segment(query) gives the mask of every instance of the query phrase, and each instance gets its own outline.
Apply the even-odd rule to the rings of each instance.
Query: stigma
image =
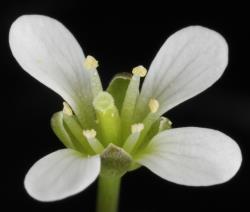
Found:
[[[137,76],[141,77],[145,77],[147,73],[147,69],[141,65],[140,66],[136,66],[138,67],[133,68],[132,73]]]
[[[83,63],[83,67],[87,70],[91,70],[95,69],[99,66],[98,62],[93,56],[89,55],[85,58],[85,59]]]

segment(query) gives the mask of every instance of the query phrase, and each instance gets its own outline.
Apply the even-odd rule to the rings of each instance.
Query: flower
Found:
[[[53,201],[62,199],[82,191],[94,181],[100,173],[104,175],[122,175],[143,165],[162,178],[175,183],[190,186],[207,186],[226,182],[236,174],[241,164],[242,159],[241,152],[238,146],[230,137],[216,130],[194,127],[172,128],[170,120],[163,116],[170,109],[202,92],[220,78],[228,63],[228,49],[227,44],[223,37],[215,31],[199,26],[186,27],[170,36],[161,48],[152,63],[148,71],[142,66],[135,67],[132,71],[133,75],[121,74],[114,77],[106,91],[104,91],[97,71],[98,61],[92,56],[85,57],[81,47],[71,33],[57,20],[41,15],[25,15],[20,17],[12,24],[9,35],[9,41],[12,52],[15,58],[26,72],[59,94],[65,100],[63,110],[54,114],[51,120],[52,129],[66,147],[44,157],[34,164],[28,172],[24,182],[27,192],[34,198],[41,201]],[[140,92],[139,88],[141,77],[145,78]]]

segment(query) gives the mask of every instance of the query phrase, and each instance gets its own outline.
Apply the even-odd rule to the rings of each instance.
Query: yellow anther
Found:
[[[152,98],[152,100],[151,98],[148,105],[151,113],[154,113],[158,111],[159,107],[159,102],[155,99]]]
[[[86,70],[91,70],[95,69],[99,66],[98,63],[98,62],[93,56],[89,55],[88,55],[85,60],[84,59],[83,65]]]
[[[89,129],[91,130],[83,130],[83,134],[87,139],[91,139],[96,137],[96,131],[93,129]]]
[[[144,124],[140,123],[136,123],[138,124],[133,124],[131,127],[131,132],[134,133],[141,132],[144,128]]]
[[[73,114],[73,112],[71,108],[68,103],[64,102],[63,103],[63,113],[69,116],[72,116]]]
[[[141,65],[139,66],[138,66],[134,68],[133,67],[132,73],[135,75],[142,77],[146,76],[147,72],[147,69],[145,68]]]

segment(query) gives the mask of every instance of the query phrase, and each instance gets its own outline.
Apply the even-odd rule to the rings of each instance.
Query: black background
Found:
[[[1,127],[1,162],[2,189],[1,208],[7,205],[9,211],[16,209],[30,211],[94,211],[96,184],[91,185],[88,189],[80,194],[59,202],[51,203],[39,203],[28,196],[23,187],[23,179],[30,166],[40,158],[49,153],[63,147],[50,128],[49,123],[51,115],[62,108],[62,99],[23,71],[11,55],[8,44],[8,33],[11,23],[19,16],[23,14],[43,14],[56,18],[66,25],[76,37],[83,48],[86,55],[90,54],[95,56],[100,62],[99,72],[105,86],[116,72],[130,71],[132,67],[141,64],[148,68],[154,56],[167,37],[183,27],[191,25],[202,25],[213,29],[221,33],[228,41],[230,53],[229,65],[224,75],[215,85],[198,96],[184,103],[170,111],[167,115],[174,123],[174,127],[187,126],[199,126],[217,129],[233,137],[240,146],[243,154],[243,161],[241,169],[231,181],[221,185],[204,188],[195,188],[176,185],[163,180],[154,175],[144,168],[126,175],[123,180],[120,207],[122,212],[140,212],[192,210],[197,211],[224,209],[233,209],[239,211],[247,210],[250,195],[249,176],[250,167],[248,163],[250,146],[250,86],[248,74],[249,70],[249,44],[250,36],[248,29],[250,24],[248,14],[244,11],[244,6],[229,8],[228,3],[220,7],[218,3],[204,2],[200,5],[184,5],[180,2],[175,6],[167,2],[160,4],[155,2],[135,4],[135,2],[125,4],[121,1],[117,3],[82,2],[78,3],[71,1],[9,1],[1,6],[1,86],[1,118],[3,127]]]

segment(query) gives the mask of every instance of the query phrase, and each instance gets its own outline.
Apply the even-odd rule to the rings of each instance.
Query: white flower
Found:
[[[209,87],[219,79],[227,65],[228,59],[228,49],[227,44],[223,37],[214,31],[200,26],[192,26],[183,29],[170,36],[157,54],[150,67],[148,73],[144,67],[140,66],[133,69],[133,78],[122,76],[113,79],[108,90],[110,94],[103,92],[97,71],[98,62],[91,56],[85,57],[79,44],[70,32],[60,23],[54,19],[39,15],[26,15],[18,18],[11,26],[9,37],[10,46],[14,56],[24,70],[41,82],[59,94],[68,104],[65,103],[63,112],[56,113],[52,119],[52,128],[67,148],[56,151],[42,158],[32,166],[25,178],[25,188],[32,197],[41,201],[52,201],[62,199],[82,191],[98,177],[102,164],[100,155],[104,155],[102,160],[108,155],[107,150],[112,142],[127,158],[133,160],[130,165],[125,171],[137,168],[140,164],[145,166],[159,176],[167,180],[178,184],[194,186],[204,186],[213,185],[225,182],[232,178],[238,170],[242,159],[241,152],[238,146],[231,138],[216,130],[194,127],[187,127],[171,129],[171,124],[169,120],[161,116],[174,107],[200,93]],[[140,94],[139,87],[140,78],[146,76]]]

